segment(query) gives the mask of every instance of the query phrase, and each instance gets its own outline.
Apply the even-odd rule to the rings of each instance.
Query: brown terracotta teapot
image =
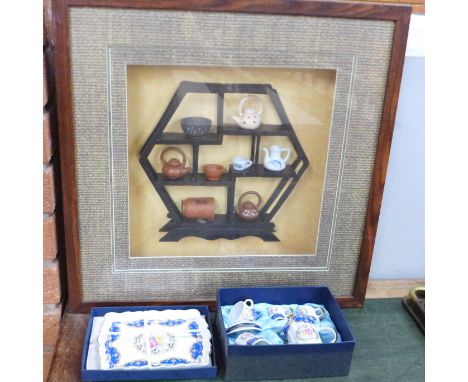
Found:
[[[253,191],[244,192],[240,197],[238,201],[238,205],[235,209],[235,213],[238,215],[240,219],[247,221],[253,221],[257,219],[259,215],[259,208],[261,204],[262,200],[261,196],[257,192]],[[249,195],[253,195],[257,197],[259,203],[255,204],[249,200],[243,201],[244,198]]]
[[[165,178],[174,180],[182,177],[187,174],[192,172],[192,169],[189,167],[185,167],[186,161],[186,155],[182,150],[177,147],[170,146],[163,150],[160,157],[162,164],[163,162],[162,173]],[[168,161],[165,160],[165,154],[170,151],[174,151],[178,153],[182,156],[182,164],[177,158],[172,158]]]

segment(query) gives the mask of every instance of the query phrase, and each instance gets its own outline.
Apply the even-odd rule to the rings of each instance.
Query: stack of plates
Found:
[[[182,310],[144,311],[137,312],[109,313],[104,316],[104,321],[98,340],[101,369],[144,368],[164,368],[201,367],[211,365],[211,334],[205,319],[197,309]]]

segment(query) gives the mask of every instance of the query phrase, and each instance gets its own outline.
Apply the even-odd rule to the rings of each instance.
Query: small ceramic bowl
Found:
[[[224,171],[224,167],[220,165],[216,164],[208,164],[204,166],[203,165],[203,169],[206,179],[210,181],[216,181],[220,179]]]
[[[203,137],[208,134],[211,127],[211,120],[207,118],[201,117],[186,117],[181,120],[181,125],[182,129],[186,135],[193,137]]]

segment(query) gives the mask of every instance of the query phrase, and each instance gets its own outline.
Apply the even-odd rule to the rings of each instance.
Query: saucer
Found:
[[[258,324],[252,321],[239,321],[225,329],[228,333],[229,331],[237,328],[238,327],[246,326],[250,326],[259,327],[257,328],[261,329],[261,326]]]
[[[260,327],[251,325],[242,325],[244,326],[239,326],[232,329],[228,331],[227,329],[226,333],[227,335],[231,335],[237,333],[249,331],[252,332],[261,332],[262,330]]]
[[[246,321],[237,321],[226,329],[228,330],[237,326],[244,325],[251,325],[261,327],[260,324],[257,323],[253,321],[244,320]]]

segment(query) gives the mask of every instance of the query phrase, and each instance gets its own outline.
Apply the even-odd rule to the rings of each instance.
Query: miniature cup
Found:
[[[286,319],[286,313],[284,308],[280,306],[274,305],[276,306],[272,306],[268,307],[267,311],[270,317],[270,319],[275,320],[282,320]]]
[[[203,170],[206,178],[209,181],[218,181],[221,177],[224,171],[224,167],[218,164],[208,164],[203,166]]]
[[[244,322],[250,322],[254,320],[252,309],[254,304],[252,299],[247,299],[244,301],[240,301],[235,304],[232,308],[228,316],[231,326]]]
[[[238,171],[242,171],[250,167],[253,163],[251,160],[245,159],[247,158],[240,156],[238,156],[233,159],[233,166],[234,170]]]
[[[260,345],[271,345],[271,343],[267,340],[263,338],[256,336],[252,333],[248,332],[244,332],[237,337],[235,341],[236,346],[237,345],[251,346]]]
[[[320,336],[320,332],[328,332],[332,334],[332,340],[326,343],[335,343],[337,339],[337,333],[333,328],[329,327],[320,327],[316,325],[306,322],[297,322],[297,323],[290,325],[287,333],[288,343],[293,344],[319,344],[323,343],[323,342]]]
[[[316,317],[320,320],[324,317],[325,313],[323,309],[319,307],[313,307],[309,305],[303,305],[299,307],[298,306],[297,312],[299,315],[312,316]]]

